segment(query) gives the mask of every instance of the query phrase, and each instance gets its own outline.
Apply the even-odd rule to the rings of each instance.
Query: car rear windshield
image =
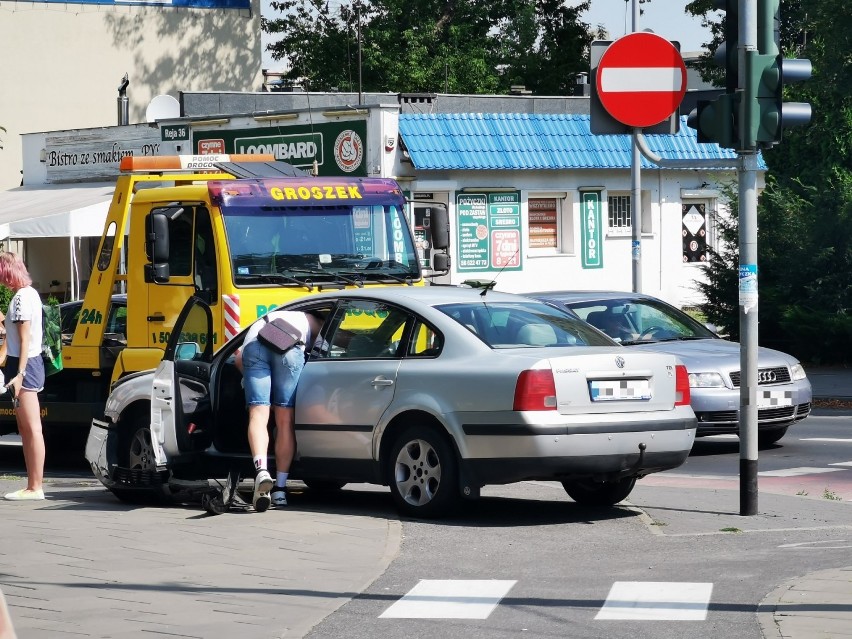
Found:
[[[509,348],[591,346],[615,346],[615,342],[591,328],[583,322],[557,309],[541,303],[531,302],[490,302],[486,301],[478,303],[464,303],[440,305],[436,308],[464,326],[486,344],[495,349]]]

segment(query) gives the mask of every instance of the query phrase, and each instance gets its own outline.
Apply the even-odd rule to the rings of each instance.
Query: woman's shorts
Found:
[[[40,355],[27,357],[26,375],[22,381],[22,388],[28,390],[39,392],[44,389],[45,375],[44,364]],[[19,357],[7,356],[6,362],[2,370],[5,379],[4,384],[8,384],[17,374],[19,370]]]
[[[242,360],[244,373],[243,381],[246,405],[271,405],[285,407],[294,407],[297,384],[305,363],[305,355],[303,347],[295,347],[283,354],[276,353],[257,341],[251,341],[243,350]]]

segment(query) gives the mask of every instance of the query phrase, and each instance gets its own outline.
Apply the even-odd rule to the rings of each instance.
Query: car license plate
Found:
[[[596,402],[605,401],[628,400],[647,400],[651,399],[650,381],[646,379],[630,379],[626,380],[590,380],[590,392],[592,401]]]
[[[777,408],[789,406],[793,405],[792,395],[792,391],[757,391],[757,400],[758,408],[762,409],[767,408]]]

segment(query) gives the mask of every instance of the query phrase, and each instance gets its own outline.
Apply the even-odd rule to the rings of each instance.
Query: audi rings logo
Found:
[[[625,364],[625,361],[623,357],[619,356],[618,355],[615,359],[616,366],[619,368],[624,368]]]
[[[765,384],[772,383],[777,381],[777,377],[775,372],[771,370],[758,371],[758,384]]]

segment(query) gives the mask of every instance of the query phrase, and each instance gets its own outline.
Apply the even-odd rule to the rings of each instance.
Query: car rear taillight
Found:
[[[526,370],[521,373],[518,378],[515,391],[513,410],[518,411],[540,411],[556,409],[556,392],[553,374],[550,369],[540,369],[536,370]]]
[[[675,406],[690,405],[690,389],[688,372],[684,365],[676,365],[676,383]]]

